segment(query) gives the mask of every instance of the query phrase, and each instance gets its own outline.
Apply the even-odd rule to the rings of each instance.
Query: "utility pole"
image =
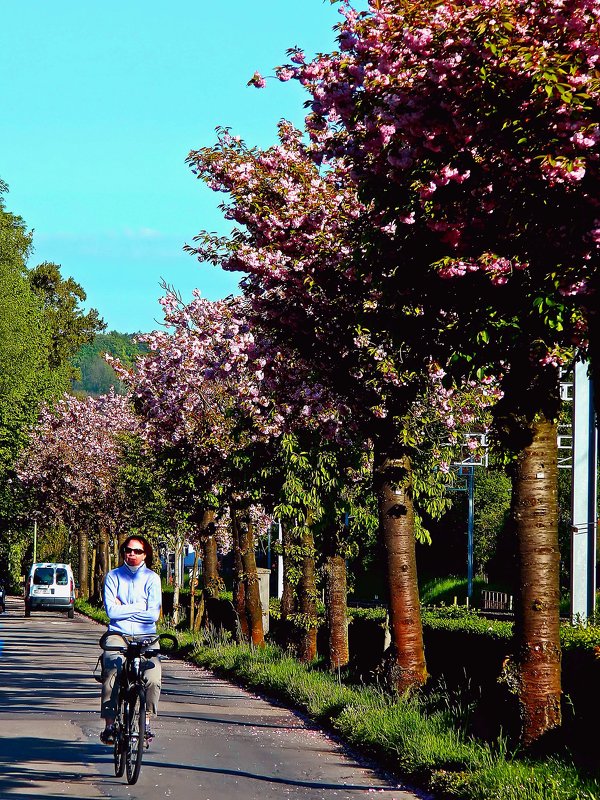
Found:
[[[278,530],[279,552],[278,559],[277,582],[277,595],[280,600],[283,593],[283,572],[284,568],[283,551],[283,530],[281,521],[278,521]]]
[[[575,367],[573,398],[573,410],[572,493],[571,497],[572,521],[571,554],[571,619],[573,623],[585,622],[594,614],[596,588],[597,485],[598,438],[593,401],[593,385],[588,375],[587,362],[576,362]]]

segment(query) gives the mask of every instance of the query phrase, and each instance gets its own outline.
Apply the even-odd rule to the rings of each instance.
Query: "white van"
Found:
[[[74,617],[75,586],[71,565],[62,563],[37,563],[32,566],[25,585],[25,616],[29,618],[32,610],[46,610],[67,611],[69,619]]]

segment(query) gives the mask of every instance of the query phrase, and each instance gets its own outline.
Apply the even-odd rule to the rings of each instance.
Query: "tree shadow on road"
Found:
[[[98,768],[101,764],[112,763],[112,750],[102,749],[95,743],[31,737],[6,737],[0,738],[0,798],[4,800],[13,795],[20,800],[26,798],[55,797],[66,796],[73,800],[78,799],[65,791],[65,785],[91,786],[97,784],[99,775]],[[50,783],[57,787],[52,794],[42,793],[40,785]],[[91,766],[92,770],[85,771],[77,765]]]
[[[367,784],[353,784],[337,783],[303,780],[278,776],[260,774],[247,771],[188,764],[184,765],[164,762],[145,760],[144,765],[164,769],[185,770],[233,777],[238,779],[245,778],[272,784],[324,790],[367,791],[375,791],[379,792],[390,791],[398,791],[399,787],[395,785]]]

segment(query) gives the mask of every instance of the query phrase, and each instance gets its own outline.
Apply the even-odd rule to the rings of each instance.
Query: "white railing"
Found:
[[[502,592],[497,591],[483,590],[482,593],[483,611],[500,611],[513,612],[513,596]]]

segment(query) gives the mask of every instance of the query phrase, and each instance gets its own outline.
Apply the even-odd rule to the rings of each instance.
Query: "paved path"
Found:
[[[329,737],[297,715],[213,676],[210,672],[176,660],[165,660],[160,715],[154,726],[158,735],[145,755],[139,782],[131,787],[113,775],[112,749],[99,743],[99,686],[91,675],[99,652],[97,642],[104,628],[77,614],[74,621],[59,613],[38,613],[25,620],[22,600],[9,597],[6,615],[0,615],[0,639],[4,643],[0,661],[0,800],[31,798],[122,798],[156,800],[170,797],[180,800],[270,800],[278,797],[293,800],[368,800],[417,800],[417,796],[349,755]]]

